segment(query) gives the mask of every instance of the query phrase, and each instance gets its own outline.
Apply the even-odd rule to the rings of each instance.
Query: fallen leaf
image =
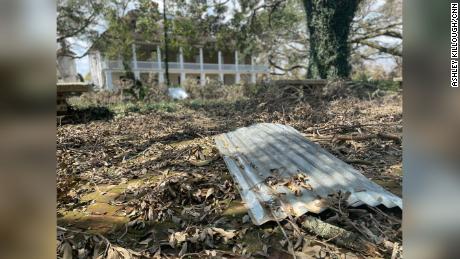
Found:
[[[214,257],[218,254],[217,253],[215,250],[205,250],[206,255]]]
[[[249,215],[245,215],[244,217],[243,215],[242,222],[243,224],[249,222],[250,218]]]
[[[133,251],[132,250],[123,248],[118,246],[110,245],[110,246],[107,252],[107,256],[106,259],[132,259],[137,258],[141,255],[140,254]]]
[[[68,242],[64,242],[63,247],[62,245],[63,255],[63,259],[72,259],[72,247]]]
[[[178,255],[180,257],[184,255],[187,251],[187,242],[184,242],[180,251]]]
[[[181,220],[179,217],[173,216],[171,218],[174,223],[179,224],[180,224]]]
[[[302,251],[303,253],[308,255],[309,256],[318,256],[322,248],[322,247],[318,245],[310,246],[304,245],[302,249]]]
[[[205,197],[206,199],[214,193],[214,188],[212,188],[208,189],[208,190]]]
[[[212,230],[217,233],[224,238],[224,242],[226,242],[230,239],[231,239],[236,236],[235,230],[231,230],[227,231],[221,228],[217,228],[213,227]]]
[[[154,239],[150,237],[138,243],[141,245],[148,245],[150,242],[151,241]]]
[[[161,248],[160,246],[153,256],[153,258],[161,258]]]
[[[268,256],[268,247],[265,243],[263,246],[263,250],[262,248],[263,252],[264,257],[265,256]]]
[[[150,206],[148,212],[148,219],[149,221],[153,221],[155,219],[154,214],[154,210],[152,206]]]
[[[188,236],[186,232],[176,232],[170,235],[169,243],[173,249],[176,245],[177,244],[181,244],[181,243],[186,241],[187,237]]]
[[[200,166],[205,166],[211,163],[213,161],[211,160],[191,160],[193,159],[189,160],[190,164],[194,165],[195,166],[202,167]]]

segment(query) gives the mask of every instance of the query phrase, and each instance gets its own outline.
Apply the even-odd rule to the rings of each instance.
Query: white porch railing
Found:
[[[123,66],[121,61],[109,61],[107,66],[109,70],[110,69],[123,69]]]
[[[227,71],[236,71],[236,65],[234,64],[222,64],[222,70]]]
[[[168,62],[168,68],[171,69],[180,69],[180,63],[178,62]],[[164,66],[164,64],[161,65]]]
[[[240,72],[249,73],[253,71],[256,72],[268,72],[268,67],[264,65],[254,65],[254,66],[247,64],[238,64],[238,71]],[[137,70],[148,71],[159,71],[159,65],[157,61],[137,61]],[[121,61],[114,60],[110,60],[107,65],[107,69],[114,70],[122,70],[123,66]],[[200,63],[183,63],[184,70],[195,70],[198,74],[200,71]],[[209,71],[219,71],[219,64],[204,63],[203,66],[204,72]],[[223,72],[236,72],[236,64],[222,64],[222,68]],[[168,62],[169,69],[180,70],[180,62]],[[161,68],[164,69],[164,62],[161,62]],[[134,62],[131,62],[131,66],[134,67]]]
[[[203,68],[206,72],[206,70],[219,70],[219,66],[218,64],[214,64],[205,63],[203,64]]]
[[[268,66],[262,65],[255,65],[254,68],[255,71],[262,72],[268,72]]]
[[[200,70],[200,63],[184,63],[184,69],[191,70]]]
[[[140,70],[158,70],[158,62],[144,61],[138,61],[137,64],[137,68]]]

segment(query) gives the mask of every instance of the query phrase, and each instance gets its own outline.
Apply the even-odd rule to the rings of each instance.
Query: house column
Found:
[[[184,85],[186,76],[184,69],[183,51],[182,47],[180,47],[179,52],[180,69],[180,85]]]
[[[238,65],[238,52],[236,49],[235,54],[235,68],[236,72],[235,79],[235,83],[238,84],[240,83],[240,75]]]
[[[107,70],[105,72],[106,81],[106,85],[107,89],[111,91],[112,90],[113,90],[112,73],[111,71]]]
[[[157,45],[157,60],[158,78],[158,82],[161,84],[165,83],[164,82],[164,75],[162,69],[162,63],[161,54],[161,50],[159,45]]]
[[[222,83],[224,83],[224,76],[222,68],[222,64],[223,62],[222,58],[222,54],[220,50],[218,52],[218,63],[219,77],[219,81]]]
[[[101,63],[102,65],[102,69],[108,69],[109,67],[109,60],[107,56],[104,56],[104,57]],[[99,57],[101,56],[99,52]]]
[[[107,90],[113,90],[112,73],[109,66],[109,61],[107,56],[105,56],[104,61],[104,65],[103,65],[105,77],[105,86]]]
[[[135,79],[138,80],[140,79],[140,72],[138,70],[137,58],[136,53],[136,46],[133,42],[132,47],[132,56],[133,68]]]
[[[204,86],[206,82],[205,81],[204,65],[203,62],[203,48],[201,47],[199,48],[200,56],[200,85],[203,86]]]
[[[91,80],[93,84],[100,88],[103,86],[103,72],[106,65],[105,66],[105,61],[103,60],[99,51],[94,51],[96,52],[90,52],[89,55],[90,64],[89,62],[90,67],[90,71],[92,80]]]
[[[251,82],[252,84],[256,84],[256,77],[254,57],[252,55],[251,58]]]

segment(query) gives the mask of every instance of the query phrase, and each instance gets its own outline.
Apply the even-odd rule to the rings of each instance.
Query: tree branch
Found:
[[[370,41],[361,41],[358,43],[378,50],[381,52],[396,56],[401,57],[402,57],[402,51],[397,48],[399,47],[386,47],[378,44],[378,43]]]
[[[276,68],[277,69],[278,69],[285,72],[290,71],[297,69],[307,69],[307,67],[305,66],[299,65],[295,65],[289,68],[284,68],[277,65],[277,64],[272,61],[272,57],[269,57],[268,60],[270,65]]]
[[[68,32],[65,34],[57,38],[57,42],[60,42],[66,39],[67,38],[73,37],[81,33],[82,32],[89,26],[93,23],[95,18],[97,15],[98,14],[94,13],[87,19],[86,19],[85,23],[77,29],[73,30],[75,31]]]

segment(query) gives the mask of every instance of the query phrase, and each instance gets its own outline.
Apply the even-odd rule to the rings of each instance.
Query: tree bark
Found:
[[[168,23],[166,13],[166,0],[163,0],[163,18],[164,38],[164,43],[165,51],[164,60],[165,70],[166,84],[169,88],[170,85],[169,70],[169,65],[168,46],[168,26],[167,28]]]
[[[307,17],[307,25],[310,37],[310,55],[307,73],[307,78],[322,79],[348,78],[351,71],[351,66],[349,62],[350,52],[350,47],[348,41],[352,21],[358,6],[361,0],[303,0]]]
[[[302,223],[302,227],[314,234],[322,238],[329,240],[334,243],[338,245],[349,249],[367,254],[373,256],[377,255],[377,250],[376,246],[372,243],[368,241],[363,239],[358,235],[354,233],[341,228],[322,221],[317,218],[308,215]]]

